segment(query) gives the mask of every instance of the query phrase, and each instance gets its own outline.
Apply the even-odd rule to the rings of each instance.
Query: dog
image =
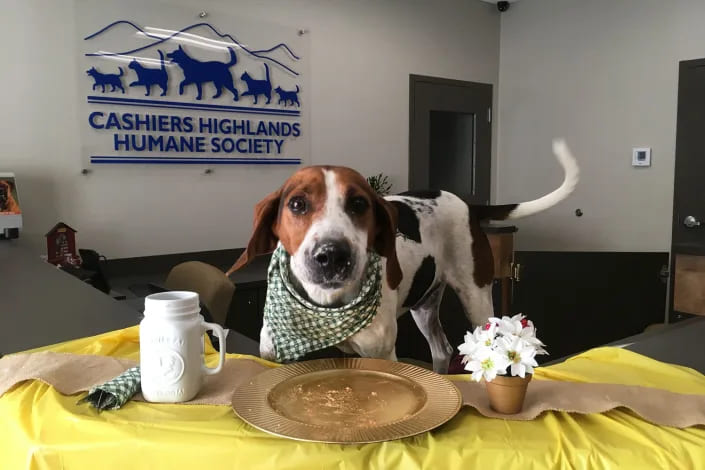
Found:
[[[234,85],[233,79],[229,69],[237,63],[237,57],[233,48],[228,48],[230,56],[230,61],[226,63],[215,61],[211,61],[205,62],[194,59],[185,52],[181,45],[177,49],[167,54],[167,58],[181,67],[184,77],[179,86],[179,94],[183,95],[185,86],[191,84],[195,84],[197,88],[197,100],[202,100],[202,85],[208,82],[212,82],[216,89],[216,94],[211,98],[215,99],[221,96],[223,87],[233,94],[234,101],[239,101],[239,96],[238,92]]]
[[[398,317],[408,310],[429,343],[435,372],[446,373],[453,350],[444,333],[439,318],[439,306],[446,285],[455,290],[470,321],[475,325],[483,325],[494,315],[491,292],[494,273],[493,255],[486,235],[479,224],[484,221],[516,219],[538,213],[552,207],[572,193],[579,179],[578,165],[563,141],[554,141],[553,150],[564,171],[564,180],[559,188],[538,199],[517,204],[479,206],[466,204],[462,199],[446,191],[411,191],[384,198],[378,196],[360,174],[350,168],[327,166],[306,167],[296,172],[277,190],[256,205],[252,235],[245,250],[229,271],[228,275],[248,264],[257,256],[272,252],[280,243],[290,256],[290,274],[293,284],[301,295],[320,306],[337,306],[348,303],[358,295],[369,249],[381,254],[383,279],[381,303],[371,323],[336,346],[345,352],[367,357],[396,360],[395,347]],[[275,357],[271,327],[264,321],[260,337],[260,355],[267,360]]]
[[[272,86],[270,79],[268,64],[264,63],[265,71],[265,79],[263,80],[253,79],[246,71],[241,75],[241,79],[247,84],[248,90],[242,93],[242,96],[253,96],[254,100],[254,104],[257,104],[257,95],[264,95],[267,99],[266,104],[269,104],[271,100]]]
[[[279,86],[275,88],[275,92],[279,95],[279,99],[277,104],[281,104],[283,101],[285,106],[288,106],[288,102],[291,102],[292,105],[295,104],[300,107],[300,104],[298,98],[299,87],[300,86],[296,85],[296,90],[288,91],[290,90],[284,90]]]
[[[11,181],[5,180],[0,180],[0,213],[4,213],[17,214],[21,213],[19,205],[15,199],[12,193],[15,184]]]
[[[165,67],[164,60],[164,56],[161,50],[157,50],[160,56],[161,64],[160,68],[148,68],[142,65],[135,59],[132,60],[128,66],[130,69],[134,69],[139,79],[129,84],[130,87],[137,86],[144,86],[146,90],[145,96],[150,96],[152,85],[158,85],[162,90],[161,96],[165,96],[167,91],[168,79],[168,74]]]
[[[105,74],[98,72],[94,66],[85,72],[94,79],[94,83],[92,89],[95,90],[97,86],[101,86],[103,94],[106,90],[106,85],[111,85],[111,92],[116,90],[118,88],[124,93],[126,93],[122,85],[121,77],[122,77],[124,73],[123,69],[119,66],[119,74]]]

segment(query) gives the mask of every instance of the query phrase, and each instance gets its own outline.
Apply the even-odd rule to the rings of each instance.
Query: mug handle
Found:
[[[226,341],[225,334],[223,329],[220,325],[203,321],[202,323],[204,327],[204,332],[210,330],[214,332],[217,337],[219,341],[219,345],[220,349],[219,354],[219,362],[217,366],[213,368],[208,367],[203,364],[202,368],[205,374],[210,375],[214,375],[220,372],[224,364],[225,359]]]

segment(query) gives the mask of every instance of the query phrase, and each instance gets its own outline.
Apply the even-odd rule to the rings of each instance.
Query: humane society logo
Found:
[[[287,146],[302,136],[300,73],[293,68],[301,59],[286,43],[280,43],[268,49],[255,50],[239,42],[231,34],[224,34],[208,23],[198,23],[179,30],[149,27],[144,29],[130,21],[118,20],[85,37],[85,58],[91,65],[85,72],[89,109],[87,123],[93,133],[110,134],[110,153],[89,156],[92,163],[271,164],[300,164],[301,156],[285,156]],[[123,43],[125,29],[130,40],[141,42],[139,46],[116,52],[102,50],[102,38],[112,33],[110,45]],[[116,32],[123,33],[115,42]]]

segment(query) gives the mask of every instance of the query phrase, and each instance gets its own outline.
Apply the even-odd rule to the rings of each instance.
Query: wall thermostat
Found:
[[[640,147],[642,148],[633,148],[632,161],[632,166],[637,167],[647,167],[651,166],[651,148]]]

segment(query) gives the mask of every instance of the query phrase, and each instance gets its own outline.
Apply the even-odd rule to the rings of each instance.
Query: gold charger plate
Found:
[[[232,400],[233,409],[241,418],[253,426],[268,433],[299,440],[332,443],[363,443],[385,441],[411,436],[433,429],[454,417],[462,405],[461,393],[449,380],[433,372],[413,365],[378,359],[356,358],[309,360],[282,366],[259,374],[235,390]]]

